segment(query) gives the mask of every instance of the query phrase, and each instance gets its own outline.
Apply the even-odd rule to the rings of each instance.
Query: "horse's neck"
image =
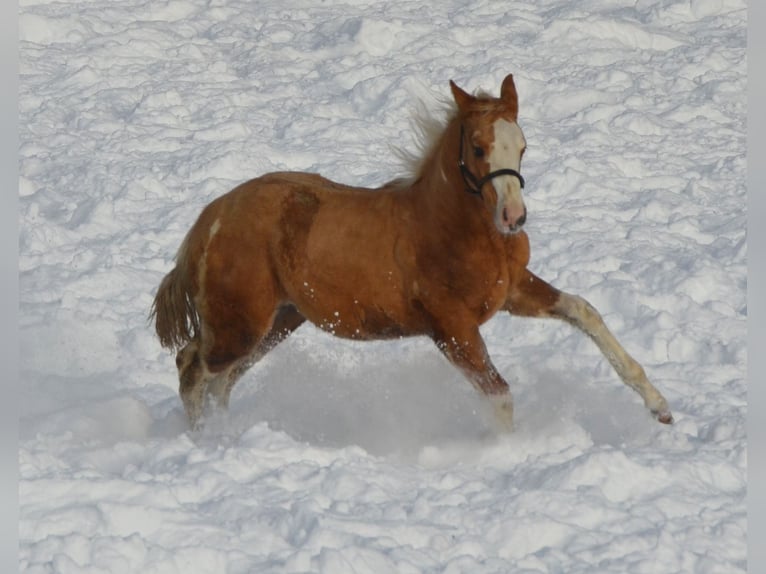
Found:
[[[453,119],[447,126],[428,158],[423,162],[420,175],[413,188],[426,217],[433,218],[436,224],[450,228],[450,233],[469,228],[474,232],[478,232],[480,228],[485,228],[486,210],[481,198],[468,193],[458,166],[458,157],[460,126],[458,119]]]

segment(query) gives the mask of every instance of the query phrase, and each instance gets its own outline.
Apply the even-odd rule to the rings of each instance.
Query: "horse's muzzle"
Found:
[[[502,223],[503,230],[509,233],[515,233],[521,230],[527,219],[527,210],[525,206],[520,212],[515,212],[505,207],[502,214]]]

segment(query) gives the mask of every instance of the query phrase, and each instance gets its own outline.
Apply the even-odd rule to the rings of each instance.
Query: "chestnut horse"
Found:
[[[306,320],[335,335],[358,340],[429,336],[440,350],[494,406],[501,428],[510,429],[513,407],[508,385],[490,361],[479,327],[501,309],[524,317],[555,317],[578,327],[596,343],[624,383],[636,391],[659,422],[671,423],[673,419],[666,400],[648,380],[642,367],[626,352],[605,325],[597,311],[583,298],[557,290],[528,270],[529,242],[523,227],[527,214],[522,194],[525,183],[519,168],[526,143],[517,121],[518,99],[512,74],[503,80],[500,97],[470,95],[450,81],[455,107],[441,133],[435,135],[411,180],[396,180],[374,190],[345,186],[311,173],[271,173],[242,184],[206,206],[181,245],[174,267],[162,281],[151,308],[161,345],[180,350],[176,356],[182,401],[192,427],[198,427],[207,400],[226,408],[233,385],[245,371]]]

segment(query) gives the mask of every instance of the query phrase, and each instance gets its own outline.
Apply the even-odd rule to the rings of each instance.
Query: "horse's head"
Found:
[[[526,220],[526,209],[522,195],[524,180],[520,173],[520,163],[526,147],[524,135],[517,123],[518,99],[512,75],[508,75],[502,83],[500,98],[470,95],[450,80],[451,91],[458,108],[458,119],[460,123],[459,166],[468,192],[479,195],[493,212],[495,225],[503,233],[515,233],[521,229]]]

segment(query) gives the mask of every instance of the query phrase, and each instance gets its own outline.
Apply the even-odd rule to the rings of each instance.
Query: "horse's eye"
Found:
[[[473,149],[475,157],[480,158],[484,157],[484,149],[478,146],[477,146]]]

